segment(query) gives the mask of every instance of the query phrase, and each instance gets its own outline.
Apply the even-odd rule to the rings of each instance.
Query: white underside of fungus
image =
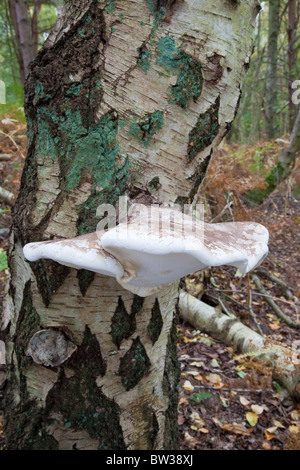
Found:
[[[149,217],[140,218],[138,212],[132,215],[127,223],[122,223],[106,231],[92,233],[69,239],[28,243],[24,248],[24,257],[30,261],[36,261],[41,258],[47,258],[68,266],[79,269],[85,269],[105,275],[115,277],[122,287],[140,296],[150,295],[160,289],[163,285],[210,266],[227,265],[237,267],[239,274],[245,274],[260,264],[268,252],[268,231],[263,225],[252,222],[236,222],[208,224],[175,210],[157,207],[155,211],[149,212]]]

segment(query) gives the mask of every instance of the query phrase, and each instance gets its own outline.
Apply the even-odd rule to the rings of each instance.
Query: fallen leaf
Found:
[[[280,422],[279,421],[274,419],[273,421],[274,425],[280,428],[285,429],[285,426]]]
[[[250,403],[244,396],[240,396],[240,402],[243,406],[247,406],[251,404]]]
[[[300,410],[294,410],[290,413],[292,420],[297,421],[299,421],[300,419]]]
[[[210,361],[210,366],[214,368],[220,368],[220,366],[217,360],[216,359],[212,359],[211,363]]]
[[[187,403],[187,399],[185,398],[180,398],[178,405],[180,406]]]
[[[278,427],[276,426],[272,426],[274,427],[271,427],[266,430],[268,433],[273,434],[277,431]]]
[[[211,374],[206,375],[206,379],[212,383],[218,383],[222,381],[220,380],[222,380],[220,375],[213,373],[209,373]]]
[[[205,428],[201,428],[198,430],[202,433],[207,433],[205,434],[209,433],[209,430]]]
[[[265,430],[265,435],[267,440],[269,441],[277,437],[276,436],[276,435],[267,430]]]
[[[240,372],[237,372],[237,375],[241,378],[245,378],[247,375],[247,373],[242,371],[238,371]]]
[[[184,435],[184,441],[189,447],[193,448],[197,444],[197,440],[187,432],[185,432]]]
[[[192,421],[194,426],[196,426],[196,430],[197,430],[201,427],[205,426],[205,423],[200,416],[198,412],[193,411],[190,416],[190,418]]]
[[[300,431],[299,427],[294,425],[290,425],[289,427],[289,431],[293,434],[298,434]]]
[[[187,375],[191,375],[194,376],[198,375],[198,371],[192,370],[189,370],[185,371],[186,376]]]
[[[265,441],[263,441],[262,446],[263,449],[266,450],[270,450],[271,448],[271,446],[269,442]]]
[[[222,396],[220,397],[222,404],[222,405],[225,409],[226,408],[229,406],[227,400],[223,397]]]
[[[222,425],[222,424],[219,420],[218,418],[214,417],[212,417],[212,421],[217,425],[221,427]]]
[[[194,361],[196,362],[190,362],[192,363],[189,365],[193,366],[198,367],[203,367],[205,365],[204,362]]]
[[[218,418],[214,417],[212,417],[213,422],[221,428],[222,430],[236,434],[247,436],[250,436],[252,431],[248,429],[242,424],[236,424],[228,423],[222,424]]]
[[[181,416],[178,416],[178,424],[179,426],[184,424],[185,422],[185,417],[183,415],[179,415]]]
[[[240,424],[239,424],[225,423],[227,424],[223,424],[221,427],[222,430],[227,431],[232,433],[246,436],[250,436],[251,435],[251,431],[245,428],[244,425]]]
[[[247,422],[251,425],[249,426],[254,426],[256,425],[258,421],[258,417],[257,413],[253,412],[247,412],[246,414],[246,418]]]
[[[190,391],[194,390],[194,386],[192,385],[190,381],[186,380],[183,385],[183,388],[188,391]]]
[[[203,377],[202,376],[198,374],[199,375],[194,376],[194,379],[198,381],[202,381],[203,379]]]
[[[255,414],[259,415],[263,413],[264,409],[264,407],[259,405],[251,405],[251,409]]]
[[[269,326],[273,331],[277,330],[281,328],[280,324],[277,322],[272,322],[274,323],[270,323]]]

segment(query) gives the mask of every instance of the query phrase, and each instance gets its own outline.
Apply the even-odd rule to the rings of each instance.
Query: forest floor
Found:
[[[178,354],[181,371],[179,395],[178,420],[180,435],[180,450],[278,450],[287,449],[300,450],[300,406],[280,385],[273,381],[271,367],[252,356],[240,354],[186,323],[178,321]],[[264,277],[259,278],[264,287],[284,313],[296,323],[300,324],[299,299],[300,272],[299,267],[299,241],[300,199],[297,190],[299,170],[277,190],[270,195],[261,205],[251,208],[243,204],[243,196],[248,189],[263,186],[265,173],[275,162],[280,149],[278,142],[263,142],[254,146],[228,145],[219,151],[210,167],[203,190],[202,201],[207,209],[206,217],[209,221],[252,220],[264,224],[270,231],[270,251],[262,266],[287,284],[292,295],[287,299],[280,285]],[[256,331],[258,323],[265,336],[300,351],[300,338],[299,329],[291,327],[278,317],[248,277],[236,278],[234,268],[211,268],[203,301],[227,293],[226,302],[227,308],[246,325]],[[26,125],[19,121],[8,121],[0,120],[0,154],[9,154],[9,160],[0,162],[0,186],[11,192],[15,201],[18,193],[26,148]],[[8,271],[5,258],[11,221],[10,204],[0,200],[0,306],[2,304]],[[6,449],[1,424],[1,401],[5,376],[4,368],[1,364],[1,352],[0,348],[0,449]],[[196,297],[199,277],[196,273],[186,279],[186,289]],[[252,308],[257,318],[257,324],[250,315],[247,306],[247,295],[250,288],[252,292]]]

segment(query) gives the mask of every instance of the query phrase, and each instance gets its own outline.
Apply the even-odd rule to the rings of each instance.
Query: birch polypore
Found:
[[[268,231],[263,225],[251,222],[238,222],[214,224],[207,224],[191,216],[169,208],[139,206],[128,222],[119,225],[104,232],[96,232],[67,240],[30,243],[24,247],[24,256],[32,262],[42,258],[47,258],[78,269],[87,269],[102,274],[115,277],[124,288],[141,296],[151,295],[168,283],[177,280],[186,275],[210,266],[230,265],[236,267],[241,274],[247,273],[261,262],[268,253]]]

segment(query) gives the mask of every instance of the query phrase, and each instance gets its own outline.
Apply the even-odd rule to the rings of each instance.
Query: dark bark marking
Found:
[[[63,415],[63,419],[66,427],[78,430],[86,430],[92,439],[97,439],[99,442],[99,450],[114,450],[125,449],[125,445],[119,420],[120,409],[115,402],[104,395],[96,384],[96,378],[105,374],[106,366],[101,354],[100,346],[96,338],[91,332],[87,326],[82,344],[77,349],[68,362],[68,367],[72,369],[75,373],[71,377],[67,378],[63,371],[63,369],[59,380],[48,394],[47,401],[48,416],[53,412],[57,411]]]
[[[161,313],[159,304],[158,299],[156,299],[153,307],[150,321],[147,327],[147,333],[153,344],[156,342],[160,335],[163,325],[163,321]]]
[[[31,263],[31,267],[35,275],[38,288],[43,300],[45,306],[48,306],[50,303],[52,295],[63,283],[70,271],[70,268],[60,264],[54,261],[46,259],[42,259]]]
[[[133,340],[131,348],[127,351],[120,361],[119,374],[121,378],[123,386],[127,391],[135,387],[141,379],[145,376],[149,369],[151,364],[150,360],[142,343],[141,342],[139,336]]]
[[[113,343],[119,348],[121,343],[123,339],[126,339],[131,336],[134,332],[136,328],[135,312],[133,311],[130,315],[128,314],[121,296],[120,296],[118,300],[118,305],[114,314],[112,318],[111,327],[111,334]]]
[[[78,277],[78,284],[83,297],[84,296],[85,296],[87,290],[93,281],[95,277],[95,273],[94,272],[83,269],[79,269],[81,270],[78,270],[77,279]]]
[[[211,144],[218,133],[219,129],[218,114],[220,102],[219,96],[211,106],[205,113],[200,114],[196,124],[189,134],[189,141],[187,154],[187,158],[190,163],[196,156],[196,155]]]
[[[163,448],[166,450],[178,449],[179,433],[177,422],[178,389],[180,374],[180,368],[177,355],[177,334],[178,312],[174,316],[172,326],[169,337],[167,347],[166,360],[163,381],[163,391],[166,396],[169,397],[169,405],[165,413],[166,422],[165,427]]]

